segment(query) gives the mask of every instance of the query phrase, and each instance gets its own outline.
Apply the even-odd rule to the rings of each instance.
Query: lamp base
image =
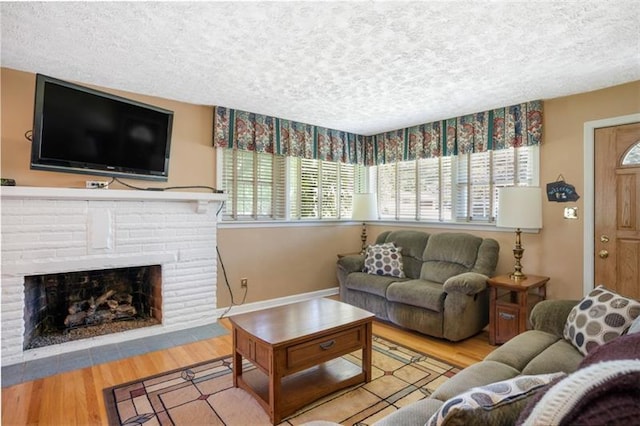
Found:
[[[514,271],[513,273],[509,274],[510,279],[514,280],[512,281],[517,281],[526,279],[527,277],[526,275],[519,271]]]
[[[365,222],[362,223],[361,242],[362,240],[361,254],[364,254],[366,250],[366,245],[367,237],[366,226]]]
[[[514,272],[509,275],[511,279],[516,281],[525,279],[526,275],[522,271],[522,266],[520,262],[523,256],[524,250],[521,244],[521,229],[517,227],[516,232],[516,241],[515,246],[513,250],[515,261]]]

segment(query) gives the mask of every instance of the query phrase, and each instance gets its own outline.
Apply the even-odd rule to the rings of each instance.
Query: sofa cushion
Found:
[[[520,371],[509,366],[498,362],[484,360],[486,361],[471,365],[442,384],[433,392],[432,397],[440,400],[445,401],[474,387],[482,386],[499,381],[510,379],[520,374]]]
[[[575,371],[584,357],[573,345],[566,341],[561,339],[551,345],[541,353],[530,361],[522,371],[523,374],[541,374],[562,371],[568,373]]]
[[[386,416],[374,424],[374,426],[396,426],[400,425],[405,426],[424,426],[427,419],[441,407],[443,403],[442,401],[430,398],[425,398],[402,407],[396,411]]]
[[[440,408],[427,422],[426,426],[455,425],[501,425],[514,424],[529,398],[538,390],[556,378],[565,375],[564,373],[552,373],[554,374],[520,376],[480,387],[476,387],[445,402]]]
[[[510,366],[519,371],[522,371],[530,361],[540,354],[551,345],[561,339],[548,333],[536,330],[530,330],[518,335],[511,339],[503,345],[499,347],[486,356],[484,360],[489,360],[502,363]]]
[[[423,254],[423,264],[419,278],[440,283],[444,283],[450,277],[461,273],[468,272],[472,269],[476,261],[479,246],[482,242],[482,238],[468,234],[462,233],[443,233],[439,234],[434,234],[430,236]]]
[[[640,302],[620,295],[600,285],[594,289],[572,309],[566,322],[563,335],[569,341],[581,352],[585,355],[595,348],[621,335],[640,314]]]
[[[408,280],[410,281],[394,282],[388,286],[386,296],[387,300],[391,302],[401,303],[431,310],[437,312],[442,312],[444,303],[445,293],[441,284],[429,282],[424,280]]]
[[[362,272],[356,272],[349,274],[344,285],[348,289],[373,294],[384,298],[386,296],[387,288],[393,282],[404,279],[394,277],[374,275]]]
[[[385,243],[366,247],[364,266],[363,272],[374,275],[381,275],[401,278],[405,277],[403,265],[403,261],[401,252],[402,248],[396,246],[392,243]]]
[[[422,258],[425,247],[429,238],[430,234],[418,231],[400,230],[381,233],[376,240],[376,244],[393,242],[397,246],[402,248],[403,263],[405,275],[410,278],[415,279],[419,278],[423,261]]]
[[[562,339],[564,328],[568,315],[578,302],[578,300],[542,300],[533,307],[530,315],[530,319],[533,329],[546,332],[557,336]]]

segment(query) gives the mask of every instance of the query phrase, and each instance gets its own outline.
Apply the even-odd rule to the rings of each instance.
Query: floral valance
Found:
[[[222,107],[214,107],[214,146],[305,158],[354,164],[374,165],[426,158],[480,152],[540,144],[542,136],[542,101],[534,101],[420,125],[369,136],[365,136],[278,118]]]
[[[366,165],[372,165],[419,159],[504,149],[514,147],[540,144],[542,136],[542,101],[534,101],[511,106],[420,125],[366,137]]]
[[[364,136],[346,132],[268,116],[222,107],[215,107],[214,118],[214,146],[267,153],[311,159],[356,164],[364,164]]]

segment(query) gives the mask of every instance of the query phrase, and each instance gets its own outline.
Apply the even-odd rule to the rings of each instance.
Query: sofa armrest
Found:
[[[446,293],[451,293],[455,292],[467,295],[472,296],[482,291],[487,288],[487,281],[488,277],[482,274],[471,272],[467,272],[451,277],[445,281],[443,288]]]
[[[354,272],[362,272],[364,267],[365,255],[348,255],[342,257],[338,259],[337,264],[338,267],[343,273],[348,274]]]
[[[559,337],[563,337],[563,330],[569,314],[571,310],[578,302],[577,300],[544,300],[535,305],[531,313],[530,318],[533,329],[547,332],[555,335]]]

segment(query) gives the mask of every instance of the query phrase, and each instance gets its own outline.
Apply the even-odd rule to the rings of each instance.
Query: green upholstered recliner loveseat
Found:
[[[404,278],[364,273],[365,255],[344,256],[338,260],[337,272],[340,288],[340,297],[342,301],[372,312],[379,318],[431,336],[456,341],[465,339],[481,331],[488,324],[489,300],[486,279],[494,273],[500,248],[496,240],[463,233],[442,233],[430,234],[420,231],[403,230],[382,232],[377,238],[375,244],[393,243],[401,250]]]

